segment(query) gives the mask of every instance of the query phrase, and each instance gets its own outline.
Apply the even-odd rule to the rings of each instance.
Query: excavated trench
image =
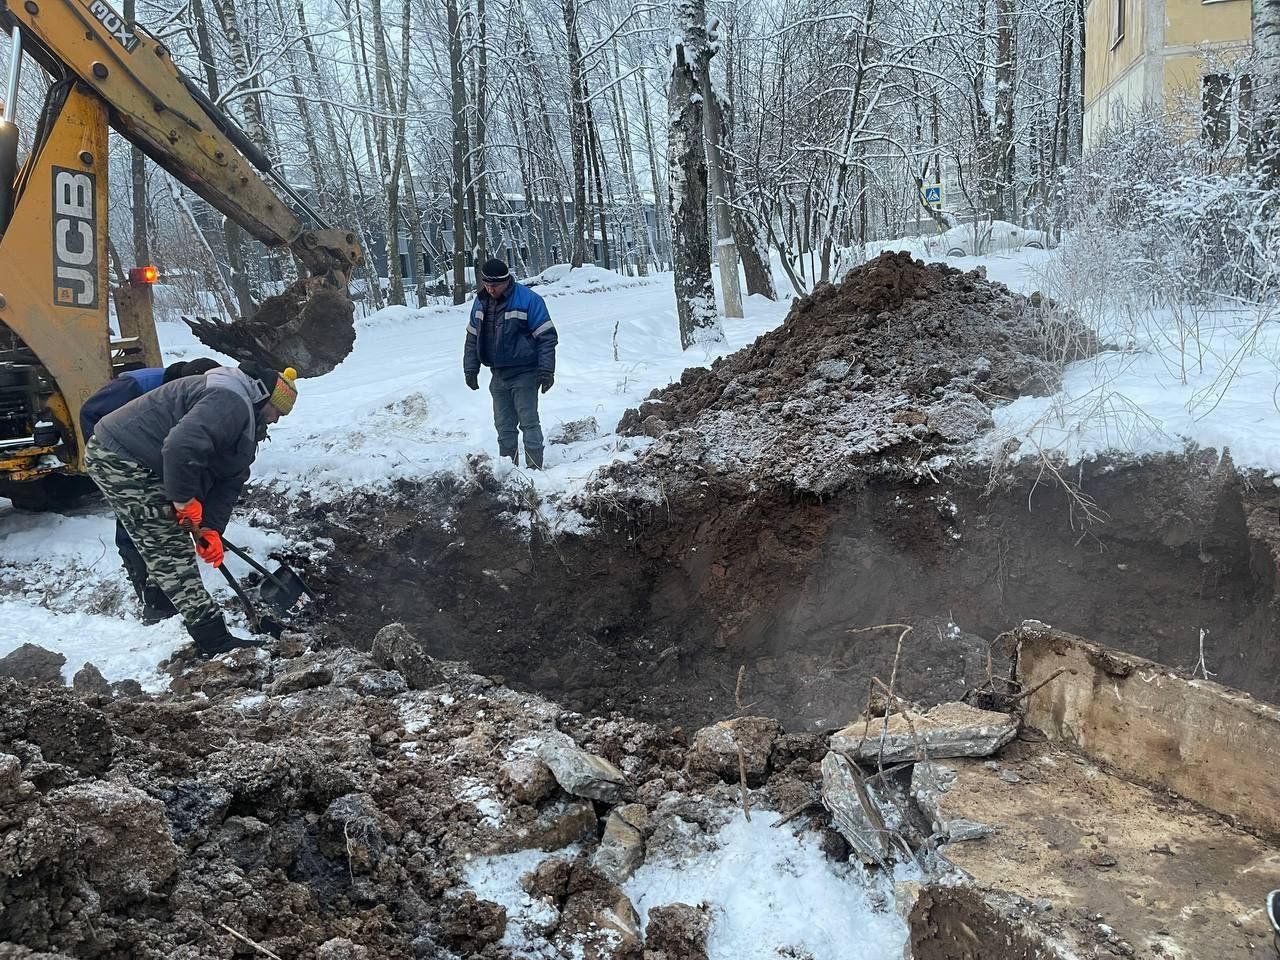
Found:
[[[1033,457],[996,471],[981,462],[997,406],[1016,397],[1054,392],[1067,363],[1107,349],[1073,314],[1040,295],[1023,296],[984,276],[887,252],[794,304],[785,322],[744,349],[653,393],[617,425],[619,434],[654,438],[634,458],[603,470],[573,505],[595,523],[590,535],[552,537],[535,503],[522,504],[479,463],[468,479],[445,478],[386,497],[351,502],[313,516],[318,534],[336,541],[326,583],[333,636],[359,647],[389,620],[404,621],[434,655],[456,658],[585,712],[619,711],[654,720],[698,724],[746,710],[776,716],[794,730],[842,724],[866,705],[873,676],[924,702],[954,699],[1008,668],[999,634],[1024,619],[1035,619],[1189,671],[1200,661],[1222,681],[1276,700],[1280,675],[1268,651],[1275,632],[1276,488],[1207,451],[1141,461],[1097,461],[1071,468]]]
[[[1212,451],[1136,462],[1088,464],[1078,476],[1079,489],[1105,518],[1085,524],[1078,500],[1028,467],[991,492],[986,470],[967,469],[934,483],[871,481],[828,500],[748,491],[730,479],[713,477],[641,515],[597,505],[597,531],[590,536],[531,537],[496,519],[503,506],[489,492],[403,491],[394,505],[351,504],[320,521],[338,559],[323,576],[330,637],[361,647],[389,620],[406,623],[432,655],[467,660],[477,669],[590,714],[618,710],[644,719],[697,725],[748,707],[801,731],[841,725],[865,705],[872,676],[889,681],[900,629],[885,624],[911,624],[895,671],[898,690],[924,703],[953,699],[1008,669],[999,633],[1032,618],[1188,671],[1201,657],[1217,680],[1280,701],[1280,673],[1269,650],[1276,623],[1274,543],[1280,541],[1274,487],[1255,486]]]

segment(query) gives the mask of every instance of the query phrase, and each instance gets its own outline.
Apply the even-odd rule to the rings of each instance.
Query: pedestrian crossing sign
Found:
[[[922,187],[924,202],[929,205],[941,206],[943,201],[943,189],[942,185],[931,185]]]

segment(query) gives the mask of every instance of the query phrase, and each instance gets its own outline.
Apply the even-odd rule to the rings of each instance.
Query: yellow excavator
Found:
[[[123,284],[110,285],[108,269],[108,129],[112,128],[206,201],[266,245],[287,249],[310,274],[264,303],[256,315],[229,323],[206,321],[191,324],[200,340],[233,356],[297,368],[303,377],[324,374],[349,353],[354,343],[353,307],[346,293],[350,271],[364,260],[354,233],[329,227],[246,135],[173,61],[165,45],[136,23],[127,22],[103,0],[0,0],[0,40],[9,47],[0,126],[0,495],[36,509],[78,483],[86,439],[79,430],[79,409],[86,399],[127,364],[162,365],[151,305],[156,269],[140,264]],[[51,78],[24,163],[18,166],[18,97],[23,66],[32,60]]]

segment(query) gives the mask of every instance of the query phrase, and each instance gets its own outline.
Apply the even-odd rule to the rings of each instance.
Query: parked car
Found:
[[[944,232],[938,238],[946,247],[946,254],[951,257],[974,256],[1013,251],[1021,248],[1044,249],[1048,246],[1048,234],[1043,231],[1021,227],[1005,221],[993,221],[989,223],[976,225],[977,235],[975,239],[975,224],[963,225]]]

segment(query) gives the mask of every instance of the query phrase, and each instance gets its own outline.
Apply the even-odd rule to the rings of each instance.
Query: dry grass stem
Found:
[[[224,930],[247,945],[253,948],[262,954],[276,960],[283,960],[279,956],[251,939],[232,928],[224,923],[217,924]]]

